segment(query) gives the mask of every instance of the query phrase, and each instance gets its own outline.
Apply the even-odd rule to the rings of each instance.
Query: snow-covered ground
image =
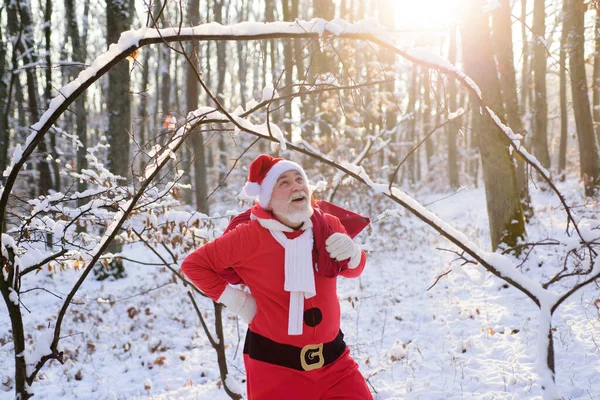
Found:
[[[390,217],[374,222],[371,230],[360,235],[365,247],[371,250],[367,267],[359,280],[339,279],[339,296],[342,307],[345,339],[377,399],[541,399],[543,390],[536,369],[538,310],[531,300],[516,290],[503,287],[503,282],[478,267],[451,262],[457,255],[437,248],[452,249],[449,243],[411,215],[405,213],[399,217]],[[206,337],[184,288],[163,268],[126,262],[128,278],[113,282],[97,282],[90,277],[80,291],[65,320],[62,344],[67,360],[63,366],[54,361],[46,365],[33,387],[37,399],[229,399],[220,385],[216,356]],[[569,299],[554,315],[557,385],[565,399],[600,399],[600,318],[598,285],[592,284]],[[482,247],[490,248],[483,189],[468,189],[449,197],[443,193],[418,197],[422,203],[432,203],[429,208]],[[34,290],[23,295],[26,330],[42,337],[62,301],[46,291]],[[565,214],[556,208],[557,199],[547,192],[535,192],[536,216],[527,228],[531,240],[547,238],[550,231],[564,230]],[[245,394],[242,350],[245,325],[225,311],[225,326],[231,383]],[[13,350],[6,310],[3,305],[0,319],[0,400],[13,399]],[[75,270],[51,277],[47,271],[26,278],[24,289],[43,287],[62,297],[79,274]],[[156,262],[151,253],[140,246],[125,250],[132,259]],[[196,297],[206,319],[212,323],[212,302]],[[438,276],[451,268],[452,272],[427,291]],[[41,342],[36,337],[29,338],[28,343]],[[546,265],[559,260],[545,259]]]

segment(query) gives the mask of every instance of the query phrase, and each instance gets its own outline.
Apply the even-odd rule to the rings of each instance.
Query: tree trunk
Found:
[[[224,92],[226,73],[227,62],[226,57],[226,41],[219,41],[216,43],[217,51],[217,85],[216,96],[220,103],[225,106],[225,101]],[[225,135],[220,134],[218,139],[219,151],[219,182],[225,185],[224,181],[228,170],[228,157],[225,139]],[[219,23],[223,23],[223,14],[224,0],[219,0],[214,2],[214,6],[213,10],[214,14],[215,22]]]
[[[523,109],[519,107],[519,101],[517,93],[516,74],[514,67],[511,14],[509,0],[500,0],[501,6],[494,12],[492,21],[493,33],[492,37],[500,79],[500,84],[503,102],[505,109],[506,121],[515,133],[523,133],[524,131],[520,113]],[[516,177],[519,190],[519,195],[523,209],[528,219],[533,215],[533,209],[531,205],[531,198],[528,185],[527,166],[521,158],[517,157],[515,161],[516,163]]]
[[[178,91],[181,87],[181,83],[180,85],[179,79],[181,79],[180,68],[180,57],[172,57],[171,61],[173,69],[173,78],[171,88],[171,98],[175,99],[173,100],[175,104],[171,103],[171,107],[175,107],[173,112],[178,112],[181,108],[181,98],[178,94]]]
[[[161,109],[160,109],[163,120],[167,115],[171,115],[171,98],[170,94],[171,88],[171,80],[170,65],[171,63],[170,50],[168,46],[161,46],[160,49],[159,71],[160,77],[160,99]],[[166,142],[167,138],[166,131],[164,133],[162,140]]]
[[[52,95],[52,71],[51,56],[52,52],[51,47],[51,28],[52,6],[52,0],[46,0],[45,4],[44,23],[44,30],[45,52],[46,50],[45,60],[46,64],[44,69],[46,81],[44,87],[44,96],[46,109],[49,106]],[[54,182],[53,189],[59,193],[61,190],[61,181],[59,164],[55,161],[60,157],[58,156],[56,139],[57,133],[55,132],[50,132],[50,150],[53,160],[48,163],[52,166]]]
[[[594,64],[593,73],[593,113],[594,123],[597,139],[600,143],[600,4],[596,4],[596,9],[595,36],[594,34],[595,40]]]
[[[274,87],[278,82],[276,67],[277,49],[277,43],[273,40],[268,40],[269,50],[266,55],[270,62],[271,82]],[[275,12],[276,4],[274,0],[265,0],[265,16],[266,22],[271,22],[275,21]]]
[[[450,187],[453,189],[458,189],[460,185],[458,169],[457,146],[458,123],[449,123],[446,128],[446,132],[448,144],[448,175]],[[448,80],[448,106],[451,112],[457,112],[457,84],[455,79],[451,77]],[[456,57],[457,47],[456,42],[457,30],[456,26],[453,26],[450,31],[449,58],[450,63],[456,66]]]
[[[8,79],[4,78],[7,69],[6,62],[8,40],[4,40],[4,26],[0,25],[0,78],[0,92],[0,183],[3,183],[4,179],[2,173],[6,168],[8,160],[8,151],[10,144],[10,138],[8,118],[10,100],[8,90]],[[3,7],[0,11],[0,21],[3,17],[2,14],[4,9]]]
[[[566,51],[568,44],[568,34],[569,30],[566,18],[568,4],[568,0],[563,0],[562,17],[562,31],[560,45],[560,52],[559,59],[560,69],[559,73],[560,79],[559,85],[560,99],[560,106],[561,126],[560,141],[558,163],[558,173],[561,180],[565,180],[566,168],[566,157],[568,137],[568,119],[567,96],[567,92],[566,55],[567,55]]]
[[[408,104],[407,111],[410,115],[409,120],[408,138],[407,143],[412,143],[414,147],[418,143],[417,120],[417,96],[419,82],[418,79],[418,65],[413,65],[411,69],[411,75],[412,73],[410,84],[408,91]],[[414,185],[418,179],[418,166],[419,162],[418,158],[419,154],[418,150],[410,157],[409,170],[410,183]],[[400,147],[398,156],[405,151],[402,147]],[[399,156],[397,161],[401,160]]]
[[[282,96],[286,96],[292,94],[293,90],[293,83],[294,51],[293,46],[296,39],[282,40],[284,57],[285,81],[285,86],[281,93]],[[291,123],[289,122],[292,118],[292,101],[286,101],[284,105],[284,122],[283,124],[284,132],[288,134],[288,138],[291,138]],[[284,21],[293,21],[297,16],[291,15],[291,7],[290,0],[282,0],[283,17]]]
[[[547,51],[545,45],[545,0],[534,0],[534,18],[532,30],[534,35],[534,72],[535,104],[535,116],[533,141],[532,145],[533,149],[533,153],[544,167],[550,168],[550,160],[548,148],[548,141],[547,122],[548,116],[547,95],[546,82],[547,60]]]
[[[35,56],[37,52],[34,45],[34,30],[31,18],[31,12],[29,2],[24,0],[20,0],[17,2],[10,2],[7,8],[8,14],[8,20],[14,20],[13,26],[18,21],[21,25],[17,29],[21,28],[21,39],[17,44],[17,49],[22,58],[24,64],[31,65],[36,62]],[[47,193],[53,186],[53,181],[48,162],[46,159],[48,153],[46,141],[42,140],[38,146],[36,157],[37,158],[38,184],[34,186],[38,193]],[[39,101],[37,76],[34,68],[28,68],[25,70],[27,86],[27,105],[29,109],[29,121],[31,125],[39,120]],[[9,31],[14,35],[17,31],[10,29],[12,23],[9,23]],[[17,67],[16,63],[13,68]]]
[[[521,110],[521,115],[526,115],[528,109],[531,105],[530,75],[529,56],[528,28],[526,25],[527,9],[526,11],[527,0],[521,0],[521,19],[524,21],[521,24],[521,40],[523,48],[522,49],[522,58],[521,81],[521,98],[520,102]]]
[[[569,43],[568,49],[569,53],[569,66],[571,78],[571,86],[573,106],[579,144],[581,175],[584,183],[586,196],[594,196],[600,186],[600,152],[596,135],[594,129],[587,88],[584,46],[584,5],[583,0],[564,0],[569,2],[567,17]]]
[[[27,119],[25,103],[24,90],[21,84],[20,79],[15,79],[13,83],[14,85],[14,89],[13,91],[15,99],[15,107],[17,111],[17,127],[23,127],[27,126]],[[17,140],[21,140],[25,138],[19,130],[16,130]],[[16,60],[12,65],[17,65]],[[34,194],[35,192],[35,188],[32,189]],[[35,197],[35,194],[32,196]]]
[[[381,99],[387,103],[385,113],[381,113],[385,116],[385,124],[382,124],[382,129],[391,130],[396,128],[398,117],[401,111],[394,98],[395,83],[392,79],[390,82],[380,85],[380,93],[386,97]],[[384,12],[393,8],[393,0],[381,0],[375,5],[381,10],[379,19],[381,24],[389,30],[395,30],[394,12]],[[392,52],[387,51],[382,48],[377,51],[377,57],[384,65],[387,71],[393,71],[396,60],[396,55]],[[433,142],[430,138],[426,143],[427,151],[427,157],[428,161],[433,151],[432,146]],[[429,119],[431,116],[431,111],[433,107],[427,109]],[[428,104],[432,103],[427,95]],[[424,72],[424,75],[429,75],[429,72]],[[429,85],[429,78],[425,84]],[[345,12],[340,9],[341,15]],[[360,60],[360,62],[368,62],[365,60]],[[423,115],[424,120],[428,117]]]
[[[239,394],[233,392],[228,386],[226,381],[228,373],[227,362],[225,355],[225,340],[222,319],[223,319],[222,315],[223,305],[214,301],[213,302],[215,313],[215,330],[217,337],[217,356],[221,379],[223,383],[224,389],[230,398],[237,400],[242,398]]]
[[[525,224],[517,187],[515,169],[508,148],[507,140],[496,131],[496,127],[491,120],[475,111],[473,118],[474,122],[474,132],[477,136],[479,150],[481,155],[492,246],[495,251],[501,243],[511,247],[516,245],[519,239],[525,237]],[[468,17],[468,23],[464,23],[461,27],[463,50],[463,60],[466,72],[480,87],[485,104],[493,109],[498,115],[502,115],[502,101],[496,67],[491,48],[490,30],[487,16],[481,12],[478,0],[470,0],[469,4],[471,13]],[[473,105],[478,104],[477,100],[472,97]]]
[[[304,58],[302,55],[304,46],[303,45],[303,41],[297,38],[294,42],[294,50],[296,62],[297,74],[297,80],[304,80],[305,78]],[[299,0],[291,0],[292,5],[291,6],[292,11],[290,12],[294,15],[298,18],[300,17],[299,12]]]
[[[129,134],[131,123],[131,97],[129,93],[130,80],[129,71],[129,66],[127,62],[121,62],[112,68],[108,74],[108,97],[107,101],[108,129],[106,133],[110,147],[108,154],[108,167],[114,173],[123,177],[129,176],[130,166],[130,138]],[[121,1],[113,0],[107,0],[107,45],[118,42],[120,32],[130,29],[132,19],[134,4],[132,0]]]
[[[67,34],[70,38],[73,51],[72,59],[76,62],[85,63],[85,52],[87,48],[87,27],[86,25],[80,38],[77,19],[75,11],[74,0],[65,0],[65,9],[67,21]],[[77,170],[87,169],[87,162],[86,155],[88,143],[87,138],[87,121],[86,98],[87,91],[83,91],[75,101],[76,127],[76,133],[78,138],[82,145],[76,149],[77,155]],[[83,180],[78,180],[77,185],[77,191],[86,191],[87,185]],[[84,16],[89,10],[89,1],[87,0],[84,7]]]
[[[424,68],[422,72],[423,99],[421,108],[423,125],[422,131],[425,136],[432,129],[431,122],[431,115],[432,107],[431,90],[430,73],[428,68]],[[428,169],[430,169],[434,150],[433,138],[431,137],[426,140],[425,145],[426,160]]]
[[[242,108],[246,109],[247,97],[247,81],[246,83],[247,78],[248,64],[249,60],[247,59],[248,53],[248,41],[236,41],[237,52],[238,56],[238,67],[240,91],[240,100]],[[240,7],[240,15],[238,21],[241,22],[248,20],[248,5],[242,0]]]
[[[150,118],[148,110],[148,100],[149,94],[147,93],[150,75],[150,68],[151,48],[147,47],[143,55],[141,86],[141,91],[138,115],[140,120],[140,124],[138,132],[138,139],[139,143],[142,148],[147,144]],[[141,154],[137,156],[138,162],[137,168],[142,169],[145,162],[145,157]]]
[[[207,173],[205,159],[204,138],[202,132],[194,132],[191,137],[192,151],[194,155],[194,189],[196,206],[199,211],[205,214],[209,213],[208,201],[206,200],[208,191],[207,180]],[[199,104],[199,88],[198,79],[192,65],[186,65],[186,105],[188,112],[190,112],[197,109]],[[189,15],[191,25],[194,26],[200,22],[199,7],[199,0],[190,0],[189,3],[190,10]],[[199,68],[199,59],[197,51],[194,46],[198,46],[199,42],[193,42],[189,47],[191,61],[195,63],[196,68]]]
[[[519,108],[519,103],[517,95],[516,76],[513,57],[512,26],[510,11],[510,5],[508,0],[500,0],[501,6],[494,11],[492,21],[493,34],[492,37],[495,55],[498,67],[502,97],[506,113],[506,120],[515,133],[522,132],[522,125]]]
[[[331,73],[335,70],[334,65],[334,60],[326,46],[323,47],[323,51],[321,51],[319,41],[312,41],[312,52],[314,56],[312,80],[316,79],[321,74],[325,75]],[[335,13],[335,5],[333,0],[313,0],[313,6],[314,18],[322,18],[326,20],[333,20]],[[325,143],[329,145],[330,149],[333,145],[333,131],[332,126],[334,123],[329,113],[321,113],[321,116],[318,120],[319,132]],[[312,110],[314,116],[315,110],[320,108],[318,104],[315,104],[315,108]],[[319,101],[316,97],[313,101],[315,103]]]
[[[212,56],[211,51],[212,46],[211,41],[207,41],[205,50],[206,56],[205,55],[206,63],[206,76],[205,83],[208,88],[212,90],[212,65],[210,61]],[[208,170],[214,168],[213,145],[208,145],[205,149],[206,159],[206,164]],[[206,16],[207,22],[212,22],[213,15],[211,12],[211,4],[213,9],[215,7],[214,2],[206,1]],[[212,99],[210,98],[210,94],[206,91],[206,105],[212,104]]]
[[[34,394],[29,394],[27,388],[29,386],[27,380],[27,361],[24,356],[25,352],[25,339],[22,314],[20,308],[20,304],[19,299],[15,304],[11,298],[11,292],[18,295],[20,282],[19,278],[14,275],[20,273],[14,263],[15,254],[12,248],[7,246],[7,258],[3,253],[0,257],[2,268],[8,268],[8,275],[6,281],[4,278],[4,273],[0,274],[0,291],[7,307],[10,318],[15,360],[15,398],[20,399],[30,399]]]

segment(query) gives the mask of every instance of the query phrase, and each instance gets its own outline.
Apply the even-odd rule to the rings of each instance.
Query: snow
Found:
[[[422,195],[419,200],[388,184],[373,181],[359,164],[362,153],[343,166],[366,181],[372,198],[395,197],[432,222],[439,230],[463,243],[468,250],[504,276],[521,284],[540,302],[541,310],[521,291],[501,288],[503,282],[479,265],[451,262],[456,255],[432,250],[454,246],[414,216],[397,209],[377,209],[378,219],[360,238],[362,248],[371,249],[366,273],[358,280],[339,279],[339,296],[342,306],[342,324],[349,347],[370,384],[378,390],[377,399],[412,398],[500,398],[523,399],[585,398],[586,393],[600,393],[600,384],[595,378],[600,370],[600,351],[594,339],[600,317],[590,312],[597,294],[588,288],[559,308],[554,317],[549,313],[563,287],[546,290],[539,284],[561,266],[558,258],[548,254],[534,255],[526,268],[518,268],[513,258],[487,250],[487,223],[483,190],[465,190],[442,202]],[[175,285],[168,270],[125,261],[128,277],[116,282],[85,281],[65,320],[64,331],[69,332],[60,342],[68,349],[66,365],[47,365],[32,389],[40,399],[68,398],[225,398],[214,356],[179,280]],[[213,23],[191,28],[154,30],[145,28],[124,33],[115,45],[63,89],[33,130],[40,129],[76,88],[93,77],[110,59],[148,38],[192,34],[244,36],[288,32],[342,35],[349,33],[380,33],[382,29],[372,19],[351,24],[341,20],[318,20],[270,23],[242,23],[226,27]],[[35,308],[35,313],[24,315],[26,325],[36,338],[28,338],[26,357],[29,368],[50,350],[53,330],[45,328],[54,318],[60,301],[37,289],[20,296],[10,287],[9,301]],[[235,391],[245,392],[240,340],[246,325],[225,312],[224,324],[230,370],[226,384]],[[118,194],[110,199],[95,199],[88,204],[91,220],[101,213],[99,206],[117,204],[120,210],[109,215],[108,228],[83,251],[81,261],[89,261],[114,231],[132,201]],[[191,112],[167,147],[151,149],[152,162],[142,174],[148,179],[162,163],[175,158],[175,151],[195,120],[216,113],[220,119],[226,116],[209,106]],[[72,269],[57,275],[44,272],[29,275],[24,288],[43,287],[58,293],[66,293],[81,273]],[[241,107],[230,118],[245,130],[277,139],[273,145],[285,150],[288,144],[280,128],[272,124],[257,124],[243,117]],[[460,76],[481,96],[478,86],[446,60],[422,48],[408,48],[407,56],[433,64]],[[552,225],[561,209],[554,204],[529,225],[531,237],[541,240],[557,227]],[[170,210],[161,215],[147,215],[147,225],[156,228],[166,221],[185,226],[205,217],[199,214],[192,219],[182,210]],[[550,327],[556,328],[557,383],[545,362]],[[105,170],[92,153],[87,155],[93,168],[80,173],[113,185],[116,177]],[[127,244],[120,255],[147,262],[161,263],[146,247]],[[61,236],[66,223],[45,216],[31,220],[31,226]],[[34,213],[50,211],[65,196],[60,193],[29,201]],[[582,238],[594,241],[600,236],[596,219],[581,220]],[[506,127],[488,107],[487,111],[518,150],[523,137]],[[0,371],[12,371],[11,345],[0,345]],[[33,265],[45,255],[30,249],[14,261],[19,265]],[[6,314],[0,314],[0,343],[10,343],[9,322]],[[210,326],[214,326],[211,301],[199,298],[199,306]],[[190,227],[195,237],[210,240],[217,234],[213,229]],[[561,251],[579,248],[579,240],[563,234],[560,247]],[[2,255],[6,256],[8,247],[18,250],[11,236],[2,234]],[[17,146],[5,176],[27,150]],[[277,97],[276,89],[267,85],[263,90],[263,102]],[[550,195],[537,191],[538,204],[553,204]],[[172,182],[164,189],[155,189],[149,194],[158,198],[176,184]],[[537,257],[547,260],[543,268],[533,268]],[[592,273],[600,273],[600,262],[597,258]],[[35,131],[27,138],[26,149],[35,137]],[[6,372],[0,373],[0,381],[8,382]],[[100,193],[105,189],[88,189],[88,193]],[[430,289],[437,278],[452,270]],[[532,163],[538,161],[521,150]],[[333,183],[337,183],[344,174],[337,174]],[[227,224],[223,217],[214,226]],[[314,189],[327,188],[322,181]],[[174,126],[176,118],[165,121]],[[0,400],[10,398],[0,392]],[[227,215],[241,210],[227,210]],[[175,182],[184,172],[178,171]],[[428,209],[421,204],[434,204]]]
[[[47,329],[36,332],[36,338],[34,342],[33,347],[25,357],[27,365],[27,374],[30,375],[33,371],[36,365],[41,359],[44,355],[51,354],[51,349],[50,347],[52,343],[54,334],[53,330]]]
[[[11,162],[5,169],[3,172],[3,176],[5,177],[9,176],[12,171],[12,169],[17,161],[21,159],[23,151],[21,146],[20,144],[16,144],[15,148],[14,148],[12,157]]]
[[[545,289],[542,288],[541,285],[535,282],[521,273],[520,271],[515,268],[513,261],[503,254],[489,252],[485,254],[484,260],[491,265],[505,277],[517,282],[535,296],[538,300],[545,299],[552,304],[552,298]],[[558,295],[554,296],[554,301],[558,300]]]
[[[560,394],[566,398],[588,399],[600,393],[600,350],[596,344],[600,319],[594,305],[598,292],[592,287],[583,289],[557,309],[552,320],[557,371],[555,387],[542,357],[549,325],[548,307],[555,299],[553,292],[538,293],[543,310],[515,288],[502,289],[501,281],[479,265],[454,263],[455,254],[434,249],[455,247],[404,209],[378,207],[369,232],[359,235],[362,247],[371,249],[364,274],[358,279],[339,279],[338,288],[345,339],[364,376],[378,392],[374,399],[509,399],[538,400]],[[47,364],[32,389],[38,399],[168,399],[172,398],[226,400],[214,352],[181,285],[172,283],[171,274],[155,266],[146,266],[124,261],[129,277],[115,282],[97,282],[90,278],[83,285],[65,319],[61,343],[65,352],[65,364]],[[451,226],[505,274],[517,274],[512,258],[489,252],[484,189],[466,189],[448,198],[446,193],[432,193],[414,200],[418,204],[430,204],[431,214]],[[52,330],[47,328],[62,301],[43,291],[23,293],[21,301],[35,312],[24,315],[26,330],[34,334],[27,346],[26,359],[29,364],[48,349]],[[223,318],[228,366],[227,386],[245,395],[242,348],[245,325],[225,310]],[[533,189],[536,213],[528,228],[532,241],[550,237],[550,232],[563,230],[565,220],[554,195]],[[81,273],[71,270],[52,276],[47,272],[27,275],[23,289],[42,286],[53,292],[64,293]],[[14,364],[7,313],[0,313],[0,344],[0,373],[0,381],[7,382]],[[127,245],[121,252],[129,258],[149,262],[159,262],[143,245]],[[556,256],[549,263],[522,275],[536,285],[541,272],[562,267]],[[212,301],[195,296],[211,330],[214,326]],[[185,213],[173,209],[165,218],[184,223]],[[582,220],[580,227],[596,233],[597,220]],[[0,390],[0,400],[13,399],[13,392]],[[228,219],[214,219],[219,229],[223,229]],[[451,273],[441,278],[435,286],[427,290],[441,274],[451,269]],[[565,192],[574,192],[575,180]],[[600,272],[600,261],[596,261],[595,271]],[[561,244],[562,251],[574,244]],[[227,209],[221,215],[240,211]],[[389,191],[383,184],[379,192]]]
[[[249,120],[232,114],[230,114],[234,121],[246,131],[251,132],[267,137],[272,137],[278,140],[279,143],[272,142],[271,146],[275,145],[277,147],[278,143],[282,150],[287,150],[287,142],[284,135],[283,131],[275,124],[266,122],[261,124],[257,125],[253,123]]]
[[[241,384],[236,380],[234,376],[230,374],[228,374],[225,380],[227,385],[229,389],[235,393],[242,393],[243,391],[243,385],[239,385]]]
[[[456,74],[459,78],[464,80],[467,85],[476,92],[479,98],[482,98],[481,90],[475,82],[463,72],[451,63],[445,58],[432,52],[430,48],[416,47],[412,47],[403,51],[404,54],[410,58],[428,63],[434,66],[442,69],[449,73]]]
[[[17,292],[11,287],[9,289],[9,299],[14,305],[18,306],[19,304],[19,297]]]
[[[450,119],[454,119],[458,117],[463,115],[465,112],[463,108],[460,108],[453,112],[449,112],[447,117],[450,121]]]
[[[279,97],[277,92],[272,85],[268,85],[263,88],[263,89],[261,102],[268,101],[275,99]]]

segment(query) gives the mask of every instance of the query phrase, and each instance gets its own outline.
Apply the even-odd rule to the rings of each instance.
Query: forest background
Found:
[[[243,391],[228,377],[227,360],[231,330],[219,304],[199,306],[177,267],[185,253],[220,234],[228,218],[251,204],[239,196],[250,162],[258,153],[269,152],[291,158],[303,164],[314,186],[315,196],[349,207],[377,221],[363,244],[376,253],[375,243],[406,240],[399,204],[452,243],[449,250],[462,265],[479,265],[534,302],[540,312],[541,393],[547,398],[556,398],[552,316],[561,303],[583,287],[598,289],[598,192],[600,185],[600,23],[598,2],[577,0],[551,1],[405,1],[174,1],[170,2],[92,1],[37,2],[6,0],[0,9],[0,137],[2,268],[0,287],[8,312],[2,346],[13,352],[13,372],[3,376],[3,389],[28,398],[46,365],[78,358],[73,349],[64,349],[63,319],[80,319],[72,313],[86,281],[110,283],[133,276],[132,265],[155,268],[186,291],[217,358],[219,380],[228,396],[235,398]],[[413,200],[432,193],[449,196],[480,187],[485,194],[486,238],[476,244]],[[563,223],[542,237],[532,193],[552,194],[558,203],[545,210],[564,214]],[[55,311],[32,323],[22,296],[39,296],[41,291],[60,300]],[[151,353],[168,351],[158,342],[149,346]],[[133,320],[141,310],[129,308],[126,316]],[[593,339],[598,326],[592,322],[587,331]],[[87,353],[91,358],[96,346],[87,340]],[[151,258],[141,256],[139,248],[151,253]],[[203,24],[196,31],[183,28]],[[442,280],[450,271],[438,271]]]

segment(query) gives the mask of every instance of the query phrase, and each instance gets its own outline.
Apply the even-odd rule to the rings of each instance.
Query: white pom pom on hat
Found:
[[[260,193],[261,188],[259,184],[255,182],[247,182],[244,186],[243,190],[245,195],[249,197],[258,197]]]
[[[308,184],[308,180],[304,171],[301,166],[294,162],[280,158],[275,158],[267,154],[262,154],[255,159],[251,164],[249,168],[249,173],[248,180],[244,186],[243,193],[248,197],[256,199],[263,208],[267,207],[270,201],[273,190],[279,176],[285,172],[292,170],[298,171],[302,176],[305,182]]]

